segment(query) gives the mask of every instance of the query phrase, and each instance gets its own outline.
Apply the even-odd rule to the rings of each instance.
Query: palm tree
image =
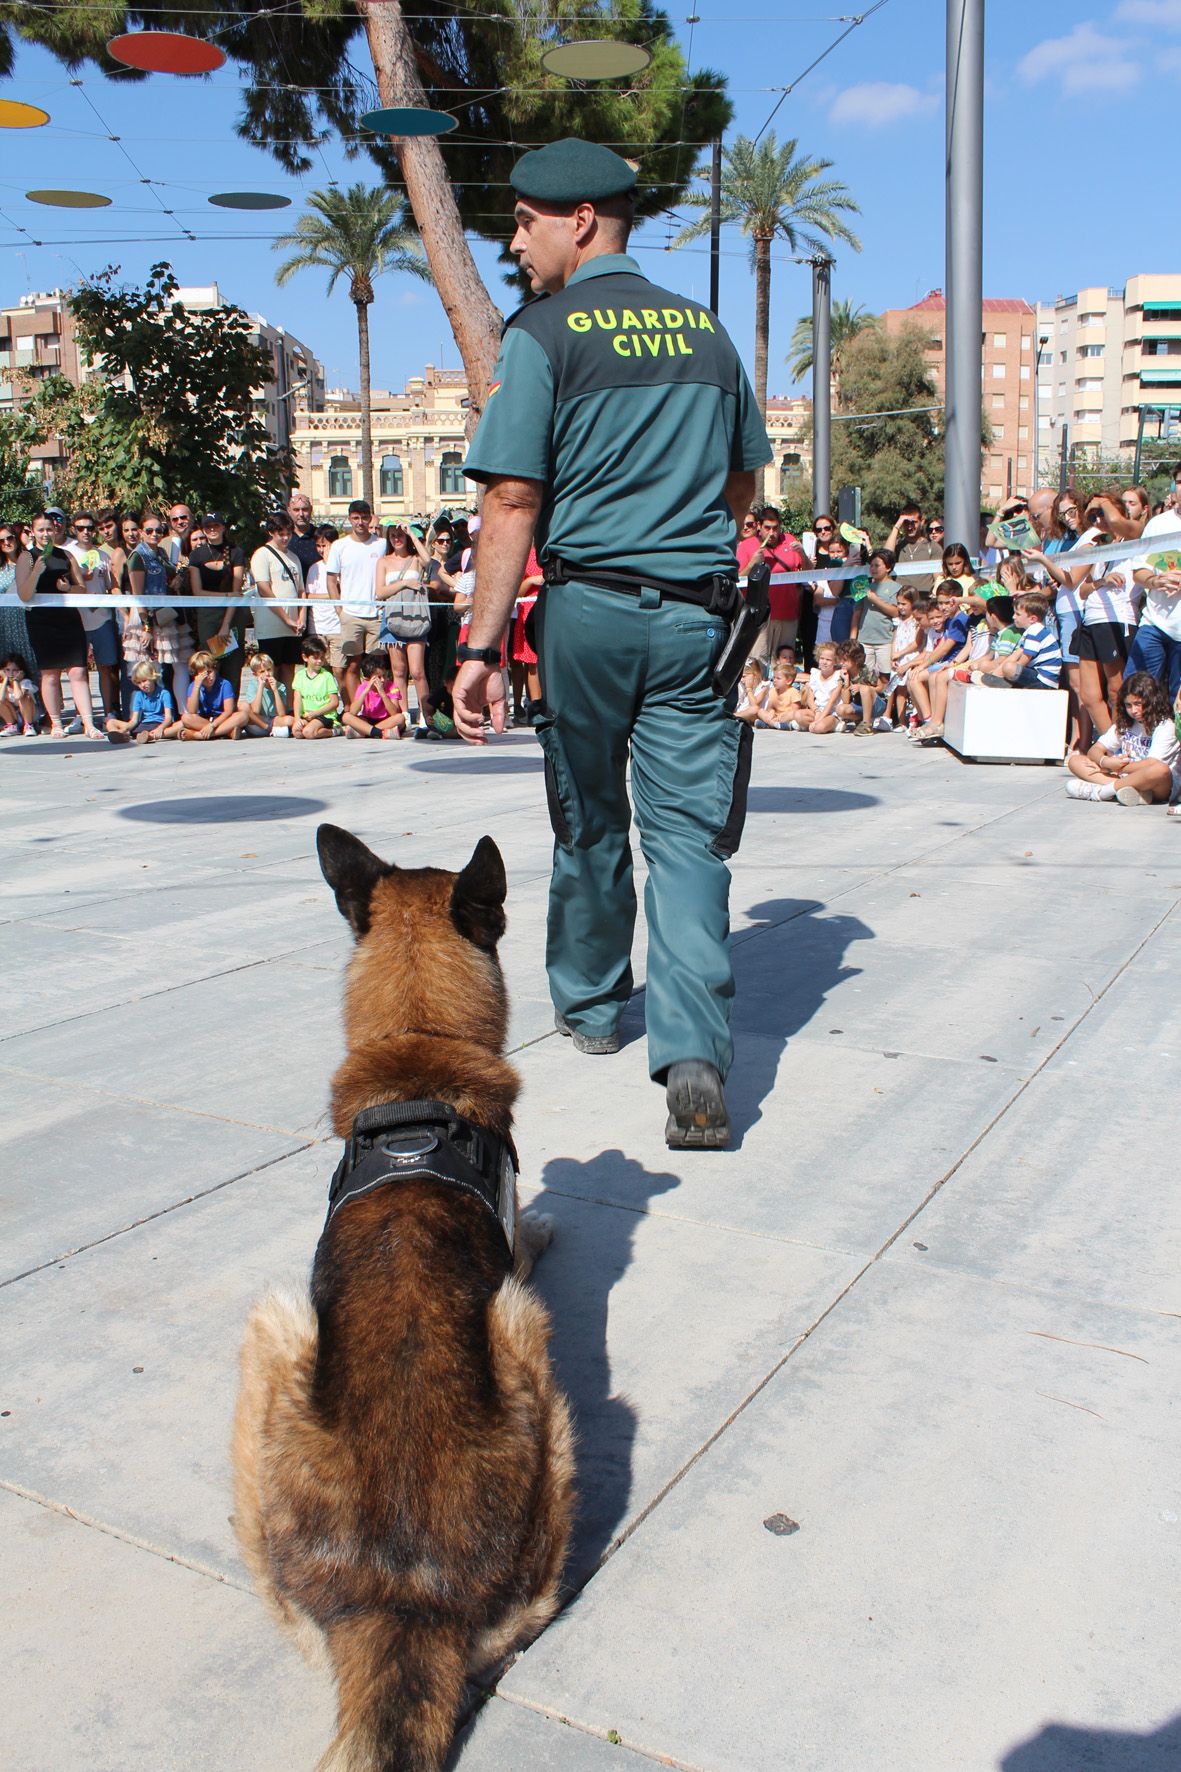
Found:
[[[849,342],[867,327],[878,328],[879,318],[863,307],[846,300],[837,300],[831,306],[831,357],[833,374],[839,378],[842,356]],[[813,320],[810,314],[798,319],[792,335],[789,354],[785,360],[791,367],[793,381],[798,382],[813,368]]]
[[[780,237],[793,253],[824,254],[837,239],[860,251],[860,242],[841,217],[860,210],[841,181],[823,179],[833,162],[797,156],[798,140],[794,138],[779,146],[772,132],[760,144],[742,135],[722,155],[720,216],[723,223],[739,223],[751,240],[756,283],[755,392],[760,413],[766,413],[772,241]],[[708,212],[673,239],[675,247],[706,236],[711,226]],[[708,190],[687,195],[685,204],[709,212],[711,199]],[[762,496],[762,472],[757,493]]]
[[[349,277],[349,295],[356,308],[359,349],[363,495],[372,507],[374,500],[368,307],[374,300],[374,279],[384,271],[404,272],[429,282],[432,278],[416,229],[408,218],[402,197],[390,189],[356,184],[343,190],[335,186],[309,193],[306,210],[293,231],[275,239],[275,250],[292,249],[292,255],[276,271],[276,281],[281,287],[299,271],[316,266],[330,271],[329,294],[342,275]]]

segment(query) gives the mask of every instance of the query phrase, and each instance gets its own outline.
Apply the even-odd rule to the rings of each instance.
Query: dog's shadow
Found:
[[[670,1172],[652,1172],[618,1149],[609,1149],[586,1161],[558,1157],[544,1166],[542,1190],[524,1209],[553,1217],[556,1235],[535,1269],[530,1281],[549,1307],[554,1327],[549,1351],[557,1381],[569,1400],[576,1433],[577,1507],[563,1584],[563,1605],[569,1602],[594,1574],[631,1512],[634,1449],[638,1423],[636,1410],[613,1384],[607,1337],[611,1291],[631,1264],[635,1234],[652,1199],[679,1186],[681,1178]],[[469,1715],[469,1725],[460,1731],[446,1766],[456,1767],[476,1720]],[[467,1694],[469,1713],[495,1684],[499,1669]]]

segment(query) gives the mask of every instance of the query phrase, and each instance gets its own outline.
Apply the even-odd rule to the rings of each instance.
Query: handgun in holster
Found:
[[[770,617],[769,598],[770,567],[764,559],[753,564],[748,570],[745,597],[739,599],[726,643],[713,669],[711,684],[714,693],[724,699],[733,691],[755,644]]]

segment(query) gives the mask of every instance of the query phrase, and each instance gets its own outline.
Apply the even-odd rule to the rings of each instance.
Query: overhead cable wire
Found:
[[[887,4],[887,0],[876,0],[875,4],[862,14],[853,17],[845,30],[790,83],[786,86],[754,140],[755,146],[764,134],[786,98],[804,78],[818,66],[857,28]]]

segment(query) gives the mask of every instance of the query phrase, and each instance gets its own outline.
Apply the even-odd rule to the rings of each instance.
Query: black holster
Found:
[[[739,598],[726,643],[713,668],[711,686],[715,694],[724,700],[733,691],[759,635],[770,619],[769,596],[770,566],[764,561],[758,561],[748,571],[745,598]]]

